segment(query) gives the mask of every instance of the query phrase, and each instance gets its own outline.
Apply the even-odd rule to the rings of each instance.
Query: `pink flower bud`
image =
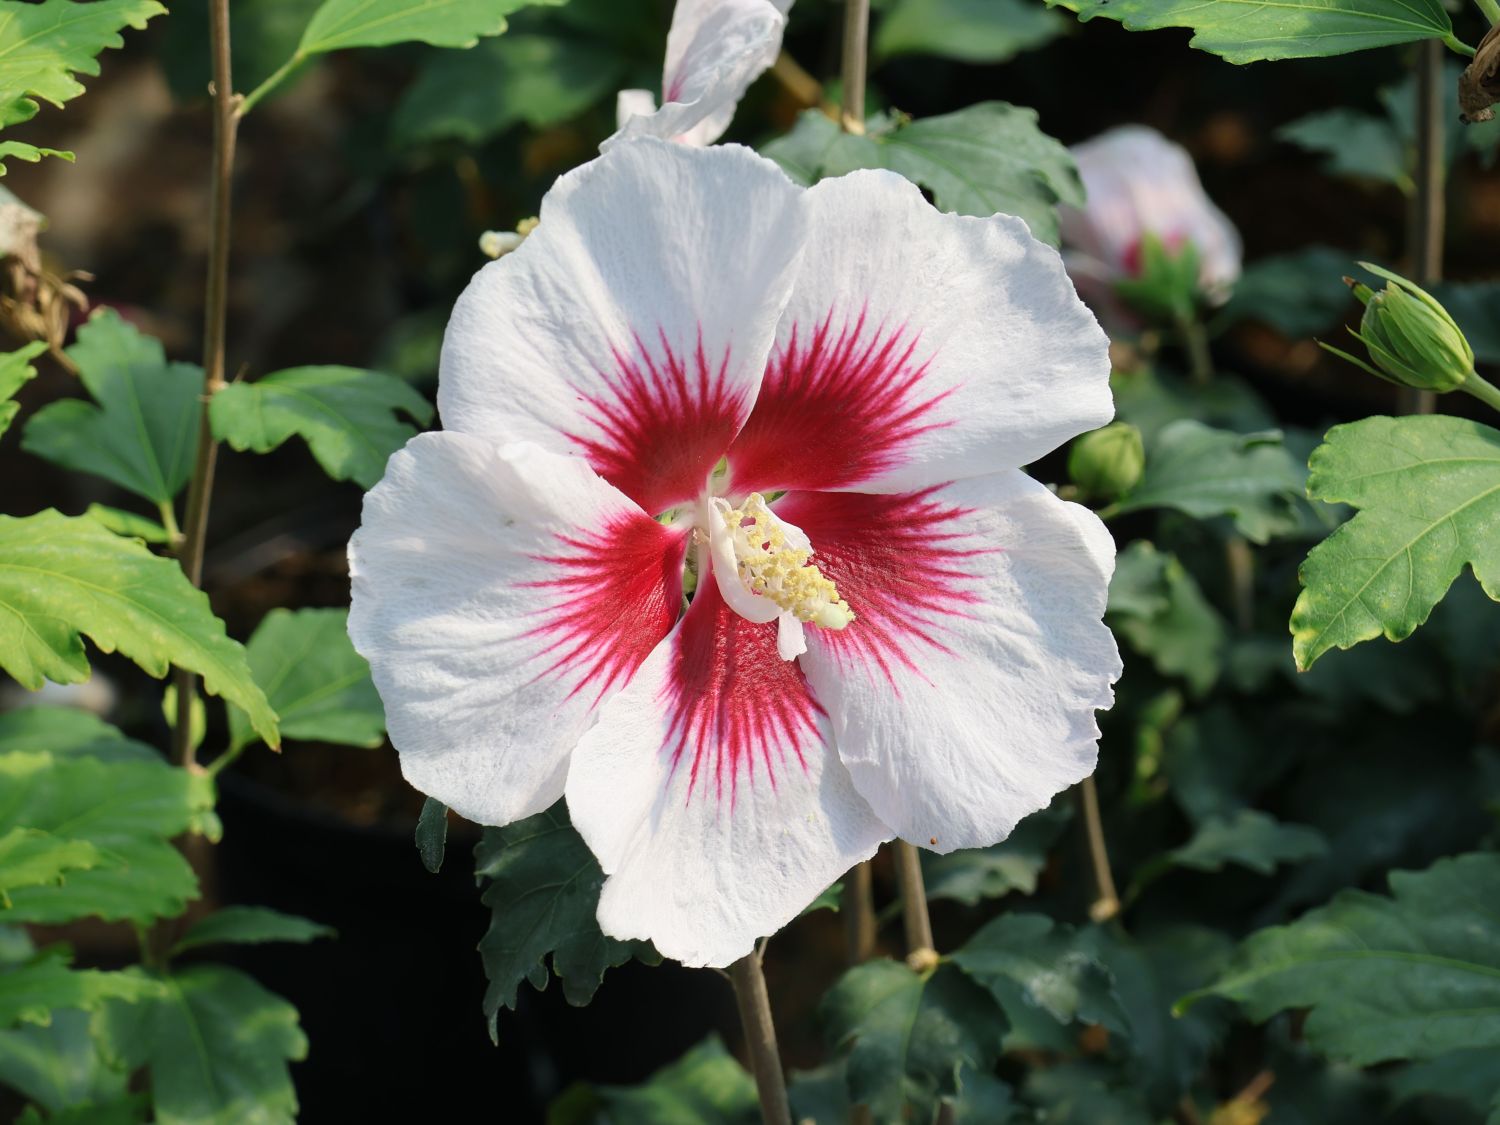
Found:
[[[1084,209],[1061,208],[1061,227],[1068,269],[1081,293],[1100,311],[1115,304],[1113,290],[1116,282],[1140,279],[1144,241],[1152,235],[1171,251],[1191,244],[1198,257],[1201,297],[1213,304],[1226,300],[1241,271],[1241,240],[1230,220],[1207,198],[1188,152],[1149,127],[1131,125],[1113,129],[1071,149],[1088,196]]]

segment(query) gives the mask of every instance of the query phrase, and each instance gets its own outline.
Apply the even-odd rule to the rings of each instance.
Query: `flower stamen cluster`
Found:
[[[751,591],[765,597],[803,622],[834,630],[844,629],[856,617],[840,596],[834,583],[811,562],[812,550],[789,539],[786,526],[771,511],[760,493],[753,493],[736,509],[723,504],[721,512],[732,543],[739,576]]]

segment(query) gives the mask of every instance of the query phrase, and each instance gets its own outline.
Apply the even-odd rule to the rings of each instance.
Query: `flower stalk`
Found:
[[[1089,911],[1091,919],[1096,922],[1104,922],[1117,916],[1121,909],[1121,903],[1111,871],[1103,829],[1097,787],[1094,776],[1090,775],[1080,783],[1079,791],[1096,894]]]
[[[922,968],[936,956],[919,854],[915,846],[903,840],[897,840],[893,846],[897,878],[902,900],[904,930],[909,962],[915,968]]]
[[[209,506],[216,464],[217,447],[211,431],[209,405],[213,395],[225,385],[225,343],[233,165],[241,100],[233,91],[228,0],[210,0],[210,46],[213,76],[211,89],[214,120],[209,257],[205,287],[204,369],[205,379],[199,422],[196,455],[187,498],[186,516],[178,558],[187,576],[195,586],[200,585]],[[197,695],[197,678],[180,667],[176,671],[177,701],[173,759],[185,766],[195,766],[191,729],[192,708]]]
[[[730,965],[729,973],[734,989],[748,1052],[750,1056],[764,1125],[791,1125],[791,1114],[759,951],[753,951]]]
[[[846,133],[864,134],[869,12],[869,0],[845,0],[845,14],[842,45],[842,69],[841,126]]]
[[[847,958],[850,965],[858,965],[873,956],[877,929],[873,898],[873,882],[870,864],[866,861],[855,865],[846,875],[841,893],[840,910],[845,928]]]
[[[1416,118],[1417,131],[1415,185],[1410,224],[1410,246],[1417,285],[1429,286],[1439,281],[1442,275],[1446,211],[1445,204],[1445,174],[1446,160],[1444,131],[1445,99],[1444,46],[1435,40],[1417,43]],[[1434,412],[1436,397],[1432,391],[1406,388],[1400,392],[1400,411],[1407,414],[1428,414]]]

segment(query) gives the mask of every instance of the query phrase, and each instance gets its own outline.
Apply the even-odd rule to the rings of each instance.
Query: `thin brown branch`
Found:
[[[1121,904],[1111,871],[1103,829],[1097,788],[1094,777],[1090,775],[1080,783],[1079,791],[1096,891],[1095,901],[1090,908],[1090,917],[1097,922],[1108,921],[1120,912]]]
[[[228,0],[209,0],[210,37],[213,77],[211,88],[214,125],[211,185],[209,257],[205,287],[204,390],[200,411],[196,456],[188,494],[183,539],[178,559],[192,584],[200,585],[208,514],[215,471],[217,449],[210,426],[209,405],[214,394],[224,386],[228,275],[231,229],[231,187],[241,99],[233,93]],[[197,692],[197,677],[185,669],[176,670],[177,709],[173,759],[186,766],[195,766],[190,717]]]
[[[791,1115],[760,955],[753,951],[731,965],[729,971],[733,983],[747,1050],[750,1056],[764,1125],[791,1125]]]
[[[869,0],[845,0],[845,15],[843,31],[841,79],[842,90],[841,125],[846,132],[861,134],[865,132],[865,91],[867,72]]]
[[[1440,40],[1417,43],[1416,119],[1417,129],[1415,187],[1410,228],[1409,249],[1413,259],[1412,266],[1417,284],[1426,287],[1440,280],[1442,275],[1446,213],[1445,198],[1446,162],[1445,139],[1445,48]],[[1435,395],[1429,391],[1402,389],[1400,411],[1409,414],[1428,414],[1435,410]]]

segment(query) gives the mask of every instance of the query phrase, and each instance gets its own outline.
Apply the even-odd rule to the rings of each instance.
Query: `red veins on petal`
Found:
[[[728,452],[736,491],[800,488],[848,488],[874,478],[900,464],[913,438],[947,424],[934,417],[936,407],[951,391],[932,392],[921,385],[932,357],[919,351],[919,334],[901,326],[872,325],[864,312],[836,327],[832,310],[815,328],[793,324],[789,338],[773,352],[754,410]]]
[[[540,657],[549,662],[536,677],[567,676],[575,680],[569,697],[585,691],[595,692],[595,703],[626,684],[650,652],[669,633],[680,612],[682,597],[682,565],[686,541],[684,533],[664,526],[642,513],[620,517],[588,536],[559,536],[560,552],[536,559],[555,567],[556,577],[526,585],[554,592],[552,604],[538,615],[546,619],[528,634],[544,642]]]
[[[697,496],[738,429],[747,407],[744,392],[727,383],[728,351],[714,364],[706,354],[700,338],[690,357],[679,355],[662,335],[656,358],[637,336],[635,355],[614,351],[615,371],[601,373],[609,391],[582,396],[590,409],[593,432],[569,435],[594,470],[652,514]]]
[[[818,720],[822,713],[797,662],[781,660],[776,647],[777,625],[751,623],[727,607],[710,575],[703,576],[673,646],[663,701],[669,715],[667,746],[673,769],[690,769],[689,793],[712,791],[720,800],[733,797],[742,772],[751,780],[761,767],[774,788],[778,769],[790,761],[806,769],[802,746],[819,743]]]
[[[901,666],[920,675],[923,648],[949,653],[943,638],[945,618],[964,617],[978,600],[977,585],[983,556],[997,549],[980,544],[959,523],[970,511],[933,499],[938,487],[910,493],[885,495],[792,492],[776,503],[775,513],[806,531],[814,547],[813,561],[833,583],[855,614],[855,620],[841,631],[809,630],[839,661],[875,662],[895,686],[892,667]]]

